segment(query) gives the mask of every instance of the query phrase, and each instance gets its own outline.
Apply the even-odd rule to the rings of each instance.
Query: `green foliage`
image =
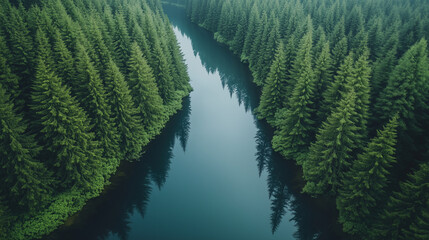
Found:
[[[162,100],[159,94],[152,71],[143,55],[143,54],[136,42],[134,42],[131,49],[132,53],[127,65],[129,66],[129,72],[128,81],[130,85],[132,95],[139,114],[146,132],[150,136],[154,136],[158,134],[163,126],[163,124],[166,120],[165,110],[162,104]]]
[[[141,153],[143,145],[147,145],[148,138],[141,124],[142,120],[138,114],[139,112],[135,106],[127,83],[115,63],[111,60],[106,71],[106,80],[108,92],[109,105],[112,107],[112,115],[115,120],[119,135],[120,150],[126,160],[130,161],[136,159]]]
[[[45,150],[43,156],[51,169],[55,172],[55,176],[60,182],[62,188],[68,188],[74,186],[82,187],[86,189],[90,189],[94,180],[98,177],[97,169],[99,168],[101,152],[98,147],[98,143],[94,140],[94,134],[91,133],[88,118],[75,99],[70,95],[70,91],[52,71],[48,70],[43,60],[40,59],[37,69],[35,82],[33,86],[32,99],[32,109],[40,120],[34,123],[34,128],[39,130],[39,138],[42,139],[42,143]]]
[[[343,225],[344,231],[358,236],[367,236],[374,221],[374,216],[377,211],[377,206],[387,198],[387,187],[390,179],[389,174],[393,164],[396,162],[395,154],[396,138],[397,137],[396,130],[398,124],[397,117],[394,117],[369,143],[362,154],[359,154],[357,158],[353,163],[350,171],[346,173],[343,185],[339,191],[339,195],[337,199],[337,207],[339,211],[339,220]]]
[[[270,122],[274,121],[274,116],[277,110],[283,108],[285,103],[286,93],[286,78],[287,78],[285,65],[286,65],[285,53],[284,50],[283,43],[280,43],[278,48],[276,52],[275,60],[271,66],[271,69],[265,84],[263,88],[262,93],[260,104],[258,108],[258,117],[262,118],[266,118],[267,121]]]
[[[0,156],[2,169],[0,169],[1,177],[1,188],[0,193],[7,198],[7,206],[16,211],[28,210],[33,211],[45,205],[51,192],[50,185],[50,175],[42,162],[35,159],[41,148],[37,145],[33,135],[26,135],[27,126],[23,121],[22,116],[17,115],[5,89],[0,84],[0,110],[2,113],[0,117]]]
[[[310,194],[320,194],[330,192],[337,195],[339,189],[342,185],[343,180],[346,173],[350,168],[353,158],[351,154],[356,148],[356,137],[358,130],[355,123],[353,117],[356,113],[356,94],[352,90],[345,98],[341,99],[337,107],[333,110],[331,114],[323,124],[317,135],[315,142],[311,145],[307,159],[303,164],[303,168],[304,178],[307,182],[303,190]]]
[[[300,45],[299,54],[303,54],[302,58],[298,58],[294,64],[294,70],[296,70],[293,76],[296,83],[285,114],[285,118],[278,120],[280,128],[273,138],[273,148],[287,158],[296,160],[298,164],[302,164],[305,159],[308,148],[314,137],[315,130],[313,117],[315,113],[314,108],[314,102],[315,80],[312,68],[311,45],[312,39],[311,32],[303,37]]]
[[[379,215],[379,224],[375,225],[372,230],[374,238],[399,239],[424,239],[427,235],[427,229],[421,227],[428,224],[427,219],[428,206],[427,201],[429,198],[429,162],[421,163],[419,168],[415,172],[411,173],[406,181],[400,183],[400,189],[392,194],[387,202],[387,205],[383,213]]]

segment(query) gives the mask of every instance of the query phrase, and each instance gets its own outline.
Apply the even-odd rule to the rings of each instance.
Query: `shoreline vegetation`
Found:
[[[264,119],[276,129],[272,142],[273,148],[285,158],[294,161],[302,169],[305,185],[301,191],[315,197],[329,197],[333,199],[339,213],[338,220],[344,231],[354,239],[427,239],[429,222],[429,188],[429,131],[428,127],[429,95],[429,66],[427,46],[429,35],[429,4],[424,1],[411,2],[398,0],[387,2],[382,0],[353,2],[343,0],[333,1],[281,0],[275,1],[253,0],[170,0],[176,4],[184,4],[191,21],[214,34],[215,40],[228,46],[230,50],[248,64],[256,84],[262,88],[260,104],[256,111],[259,118]]]
[[[40,238],[54,230],[70,216],[80,210],[89,199],[99,196],[106,187],[122,161],[133,161],[140,157],[145,146],[160,133],[168,121],[182,106],[182,99],[192,91],[183,58],[167,17],[163,14],[160,2],[149,0],[102,1],[98,0],[82,1],[77,0],[29,1],[15,5],[7,0],[0,0],[0,107],[1,111],[0,152],[1,159],[0,218],[0,239],[27,239]]]

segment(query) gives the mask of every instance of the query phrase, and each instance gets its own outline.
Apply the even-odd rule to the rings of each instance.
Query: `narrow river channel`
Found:
[[[273,153],[270,144],[272,130],[262,122],[258,121],[253,113],[259,101],[259,91],[253,83],[248,67],[240,62],[226,47],[215,42],[211,33],[187,21],[184,9],[165,5],[164,9],[170,20],[185,58],[194,91],[184,101],[184,108],[173,117],[161,135],[150,144],[139,162],[123,164],[109,186],[101,196],[90,201],[81,212],[72,217],[58,230],[46,238],[49,239],[196,240],[208,240],[335,239],[332,213],[322,203],[316,204],[310,198],[299,193],[300,182],[296,167]]]

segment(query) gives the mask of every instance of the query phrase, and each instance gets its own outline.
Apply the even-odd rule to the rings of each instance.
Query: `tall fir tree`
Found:
[[[307,160],[304,162],[303,167],[304,178],[307,182],[303,191],[312,194],[320,194],[329,192],[335,195],[338,193],[338,189],[341,187],[344,176],[349,169],[353,158],[351,154],[356,149],[356,135],[358,130],[354,121],[353,123],[353,117],[356,113],[356,94],[352,90],[345,98],[341,99],[337,107],[333,110],[331,114],[323,124],[317,135],[316,140],[311,146],[309,152]]]
[[[278,47],[276,53],[273,64],[271,66],[270,72],[265,83],[263,87],[260,103],[258,110],[258,118],[266,118],[267,122],[271,123],[273,122],[276,111],[285,107],[286,89],[286,62],[284,49],[282,41],[280,42]]]
[[[91,189],[99,180],[99,171],[101,152],[98,147],[98,143],[94,140],[94,136],[90,131],[90,127],[88,118],[85,113],[79,106],[78,102],[70,95],[70,91],[53,72],[49,70],[45,64],[43,59],[39,59],[35,80],[32,93],[32,109],[39,120],[33,124],[38,131],[38,136],[44,148],[41,157],[45,159],[50,168],[54,171],[56,179],[60,181],[60,189],[67,189],[73,186],[81,187],[85,189]]]
[[[345,59],[343,63],[334,77],[334,81],[330,82],[327,87],[327,88],[323,93],[323,100],[321,108],[321,114],[320,112],[321,119],[325,119],[337,107],[339,102],[347,91],[346,87],[348,82],[352,82],[354,75],[354,66],[353,55],[351,52]]]
[[[80,87],[77,95],[81,101],[81,105],[88,114],[90,118],[90,122],[92,127],[92,131],[95,135],[95,139],[97,139],[103,152],[102,155],[103,157],[102,162],[105,176],[108,176],[115,171],[121,159],[121,155],[119,153],[119,136],[117,127],[115,126],[114,119],[112,115],[111,108],[107,102],[107,95],[105,91],[105,88],[99,76],[84,47],[78,43],[76,57],[77,55],[76,67],[77,65],[77,77],[80,83]]]
[[[380,238],[396,240],[417,239],[421,237],[427,236],[427,232],[414,228],[419,225],[421,226],[429,224],[423,220],[428,218],[427,217],[428,206],[427,201],[429,198],[429,162],[423,162],[418,169],[411,173],[406,181],[400,183],[400,187],[399,191],[395,191],[391,195],[383,212],[379,216],[379,222],[373,226],[372,233],[374,239],[382,239]]]
[[[47,202],[51,193],[51,182],[50,175],[43,163],[36,159],[40,149],[35,140],[33,135],[30,135],[27,130],[27,126],[22,117],[15,112],[14,106],[2,85],[0,84],[0,118],[0,156],[2,168],[1,171],[1,183],[2,189],[7,192],[3,196],[7,197],[7,205],[11,207],[15,212],[30,211],[34,211],[44,206]]]
[[[312,58],[311,54],[312,40],[312,34],[311,29],[303,38],[300,45],[299,54],[303,58],[298,58],[294,64],[294,69],[298,70],[298,66],[302,67],[299,71],[295,71],[294,75],[296,83],[289,103],[285,118],[278,120],[280,123],[280,128],[277,133],[273,138],[273,148],[287,158],[296,160],[298,164],[302,164],[305,159],[308,148],[314,137],[316,130],[314,126],[314,117],[315,113],[314,102],[315,82],[314,73],[312,69]]]
[[[325,42],[321,51],[316,60],[314,68],[315,82],[316,82],[315,87],[315,105],[318,106],[317,113],[317,118],[316,123],[320,123],[326,120],[325,116],[322,110],[323,94],[326,90],[329,83],[330,83],[333,76],[332,71],[332,62],[329,45],[329,42]]]
[[[106,71],[106,79],[109,105],[112,107],[112,115],[115,120],[116,127],[118,128],[120,150],[125,159],[129,161],[137,159],[140,155],[143,145],[148,144],[147,136],[141,124],[142,120],[138,114],[138,110],[134,105],[128,85],[116,64],[111,59]]]
[[[359,154],[357,159],[353,163],[350,171],[346,173],[344,180],[337,199],[337,207],[339,211],[339,220],[343,225],[343,230],[346,232],[356,236],[367,236],[374,221],[378,206],[382,205],[382,201],[386,200],[388,196],[388,185],[391,178],[389,175],[390,170],[396,162],[395,153],[397,132],[396,129],[399,122],[396,115],[369,143],[362,154]]]
[[[164,108],[162,100],[159,94],[157,86],[151,69],[143,55],[143,54],[136,42],[133,42],[131,50],[132,54],[128,62],[128,80],[134,102],[143,121],[143,125],[147,134],[150,136],[154,136],[158,134],[167,118]]]

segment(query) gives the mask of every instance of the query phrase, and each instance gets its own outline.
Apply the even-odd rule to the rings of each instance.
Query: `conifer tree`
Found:
[[[351,166],[352,156],[350,153],[354,151],[356,147],[356,142],[355,138],[358,130],[352,118],[356,113],[355,109],[356,103],[356,94],[352,90],[345,98],[341,99],[337,107],[333,110],[331,114],[323,124],[316,137],[316,141],[311,145],[307,159],[303,165],[304,178],[307,182],[303,191],[312,194],[320,194],[328,192],[337,194],[339,186],[341,187],[344,176]]]
[[[28,210],[33,211],[43,206],[47,201],[51,190],[49,174],[43,163],[39,162],[36,158],[40,150],[35,140],[33,135],[29,135],[27,131],[27,126],[22,117],[15,112],[14,106],[2,85],[0,84],[0,121],[0,156],[2,168],[0,171],[1,175],[1,185],[6,193],[8,204],[17,212],[24,210]]]
[[[43,157],[54,172],[56,177],[61,183],[61,189],[65,189],[75,186],[91,189],[98,179],[98,171],[100,164],[100,150],[97,143],[94,139],[94,135],[90,131],[90,127],[88,119],[85,113],[79,106],[76,100],[70,96],[70,90],[62,84],[60,79],[51,71],[46,66],[43,59],[39,59],[39,63],[37,67],[36,78],[33,86],[32,97],[32,109],[40,120],[34,123],[36,129],[44,147]]]
[[[321,107],[323,100],[323,94],[326,90],[328,85],[331,81],[332,75],[332,61],[330,53],[329,42],[325,42],[322,49],[320,54],[315,63],[314,69],[315,81],[315,101],[314,99],[315,105],[319,107],[317,114],[318,118],[316,122],[322,122],[327,119],[323,119],[324,116]]]
[[[131,56],[128,62],[129,72],[128,80],[131,90],[131,95],[133,96],[134,102],[143,121],[143,125],[147,134],[150,136],[154,136],[160,132],[163,123],[166,119],[163,103],[158,91],[152,71],[143,55],[143,54],[136,42],[133,42],[131,50]]]
[[[47,37],[45,32],[40,28],[38,28],[36,32],[36,35],[37,51],[38,58],[43,60],[45,62],[45,66],[50,70],[54,70],[55,67],[54,62],[52,48]]]
[[[421,226],[428,224],[423,220],[427,218],[427,214],[428,208],[427,201],[429,198],[429,188],[428,184],[429,180],[429,162],[421,163],[419,169],[415,170],[415,172],[411,173],[406,181],[400,183],[400,189],[392,194],[384,211],[380,215],[380,220],[379,224],[375,225],[372,231],[374,238],[397,239],[405,240],[406,239],[417,239],[420,237],[424,237],[427,232],[421,231],[416,231],[415,226],[422,224]]]
[[[427,48],[427,41],[423,39],[411,47],[401,58],[392,73],[385,89],[381,92],[380,96],[375,105],[375,111],[379,116],[378,118],[380,122],[385,122],[391,117],[394,112],[398,112],[400,117],[399,122],[400,129],[416,130],[418,127],[415,116],[415,105],[419,102],[424,102],[423,98],[427,94],[422,92],[421,84],[427,84],[429,77],[428,60],[426,48]]]
[[[346,37],[344,37],[344,38],[334,45],[334,47],[332,51],[332,55],[334,70],[335,71],[339,70],[339,68],[342,64],[347,55],[348,49],[348,42]]]
[[[18,103],[18,98],[20,94],[19,79],[19,78],[12,70],[9,64],[10,64],[9,60],[7,59],[11,57],[11,54],[9,50],[6,45],[6,43],[1,31],[0,32],[0,84],[2,84],[5,89],[8,89],[12,101],[16,104]],[[17,107],[22,107],[22,103],[20,102]]]
[[[153,50],[155,54],[154,65],[157,67],[154,69],[155,77],[159,91],[160,95],[163,100],[164,105],[168,105],[175,97],[174,87],[168,64],[167,58],[165,56],[159,43],[158,42]]]
[[[273,148],[287,158],[296,160],[298,164],[302,164],[309,146],[314,137],[315,131],[314,122],[313,118],[315,113],[314,105],[314,99],[315,83],[314,74],[312,68],[311,46],[312,40],[312,33],[311,31],[303,37],[300,46],[299,53],[302,57],[296,59],[303,62],[295,62],[294,65],[296,71],[300,65],[303,68],[295,72],[296,82],[288,107],[285,118],[280,120],[280,128],[273,139]]]
[[[116,60],[118,67],[122,70],[120,71],[125,72],[126,68],[126,61],[128,60],[130,52],[129,51],[131,45],[131,41],[129,37],[128,31],[124,17],[122,13],[119,13],[115,15],[116,24],[116,28],[115,28],[113,40],[114,40],[114,44]]]
[[[138,110],[134,105],[129,88],[123,76],[114,62],[111,59],[107,67],[105,80],[107,84],[109,104],[112,108],[112,116],[114,117],[119,136],[120,150],[127,161],[136,160],[140,155],[143,146],[148,142],[146,133],[145,133],[141,124],[142,120],[138,115]]]
[[[253,43],[256,30],[258,22],[259,22],[259,13],[258,8],[256,3],[252,7],[251,11],[250,11],[248,28],[244,42],[241,58],[242,61],[248,61],[251,50],[252,44]]]
[[[323,100],[321,108],[321,119],[326,119],[326,117],[330,115],[331,111],[336,108],[339,102],[347,91],[346,87],[347,83],[353,81],[354,73],[354,66],[353,55],[351,52],[346,58],[343,63],[334,77],[334,81],[329,84],[328,85],[326,90],[323,94]]]
[[[273,19],[274,22],[262,48],[260,49],[261,53],[257,62],[257,69],[255,73],[255,80],[254,80],[258,85],[258,81],[262,86],[264,84],[270,70],[270,67],[272,63],[272,57],[275,53],[276,45],[276,40],[279,39],[279,23],[277,19]]]
[[[99,76],[86,51],[82,45],[78,43],[77,50],[77,60],[76,64],[77,68],[77,77],[80,83],[80,87],[77,95],[81,101],[81,105],[90,117],[90,121],[95,137],[99,142],[99,145],[103,152],[103,157],[102,161],[104,172],[108,175],[114,172],[119,163],[121,155],[119,153],[119,139],[118,130],[115,125],[112,115],[111,108],[107,102],[107,95],[105,91],[105,88]]]
[[[393,165],[396,161],[395,155],[396,139],[397,117],[394,117],[382,130],[378,132],[377,136],[370,141],[363,153],[358,155],[358,158],[354,161],[350,171],[346,173],[344,180],[343,185],[339,191],[339,195],[337,199],[337,207],[339,211],[339,220],[343,225],[344,232],[359,236],[366,236],[374,219],[375,212],[377,212],[377,206],[388,197],[388,192],[389,173]]]
[[[76,81],[76,72],[75,68],[74,61],[72,54],[68,49],[63,41],[59,31],[57,30],[54,36],[55,40],[54,44],[53,49],[54,50],[53,55],[55,59],[55,69],[58,76],[69,86],[74,87],[76,84],[75,79]]]
[[[276,111],[284,107],[286,94],[286,71],[285,67],[286,62],[284,48],[281,41],[276,52],[275,59],[272,65],[271,64],[271,69],[267,79],[263,87],[262,94],[259,107],[258,108],[259,118],[266,118],[267,122],[271,123],[273,122]]]
[[[244,40],[245,42],[245,37],[247,30],[247,22],[246,15],[244,14],[242,14],[240,22],[238,23],[237,30],[235,34],[231,44],[231,48],[234,53],[239,56],[241,56],[243,50]]]
[[[354,122],[359,130],[359,136],[361,140],[357,142],[358,146],[358,149],[362,149],[366,146],[364,142],[367,137],[367,125],[369,117],[370,91],[370,87],[369,82],[370,80],[371,68],[368,61],[369,54],[368,50],[358,58],[358,59],[355,63],[353,69],[353,74],[351,78],[349,78],[345,85],[345,92],[342,94],[347,94],[347,91],[353,90],[356,94],[356,114]]]

